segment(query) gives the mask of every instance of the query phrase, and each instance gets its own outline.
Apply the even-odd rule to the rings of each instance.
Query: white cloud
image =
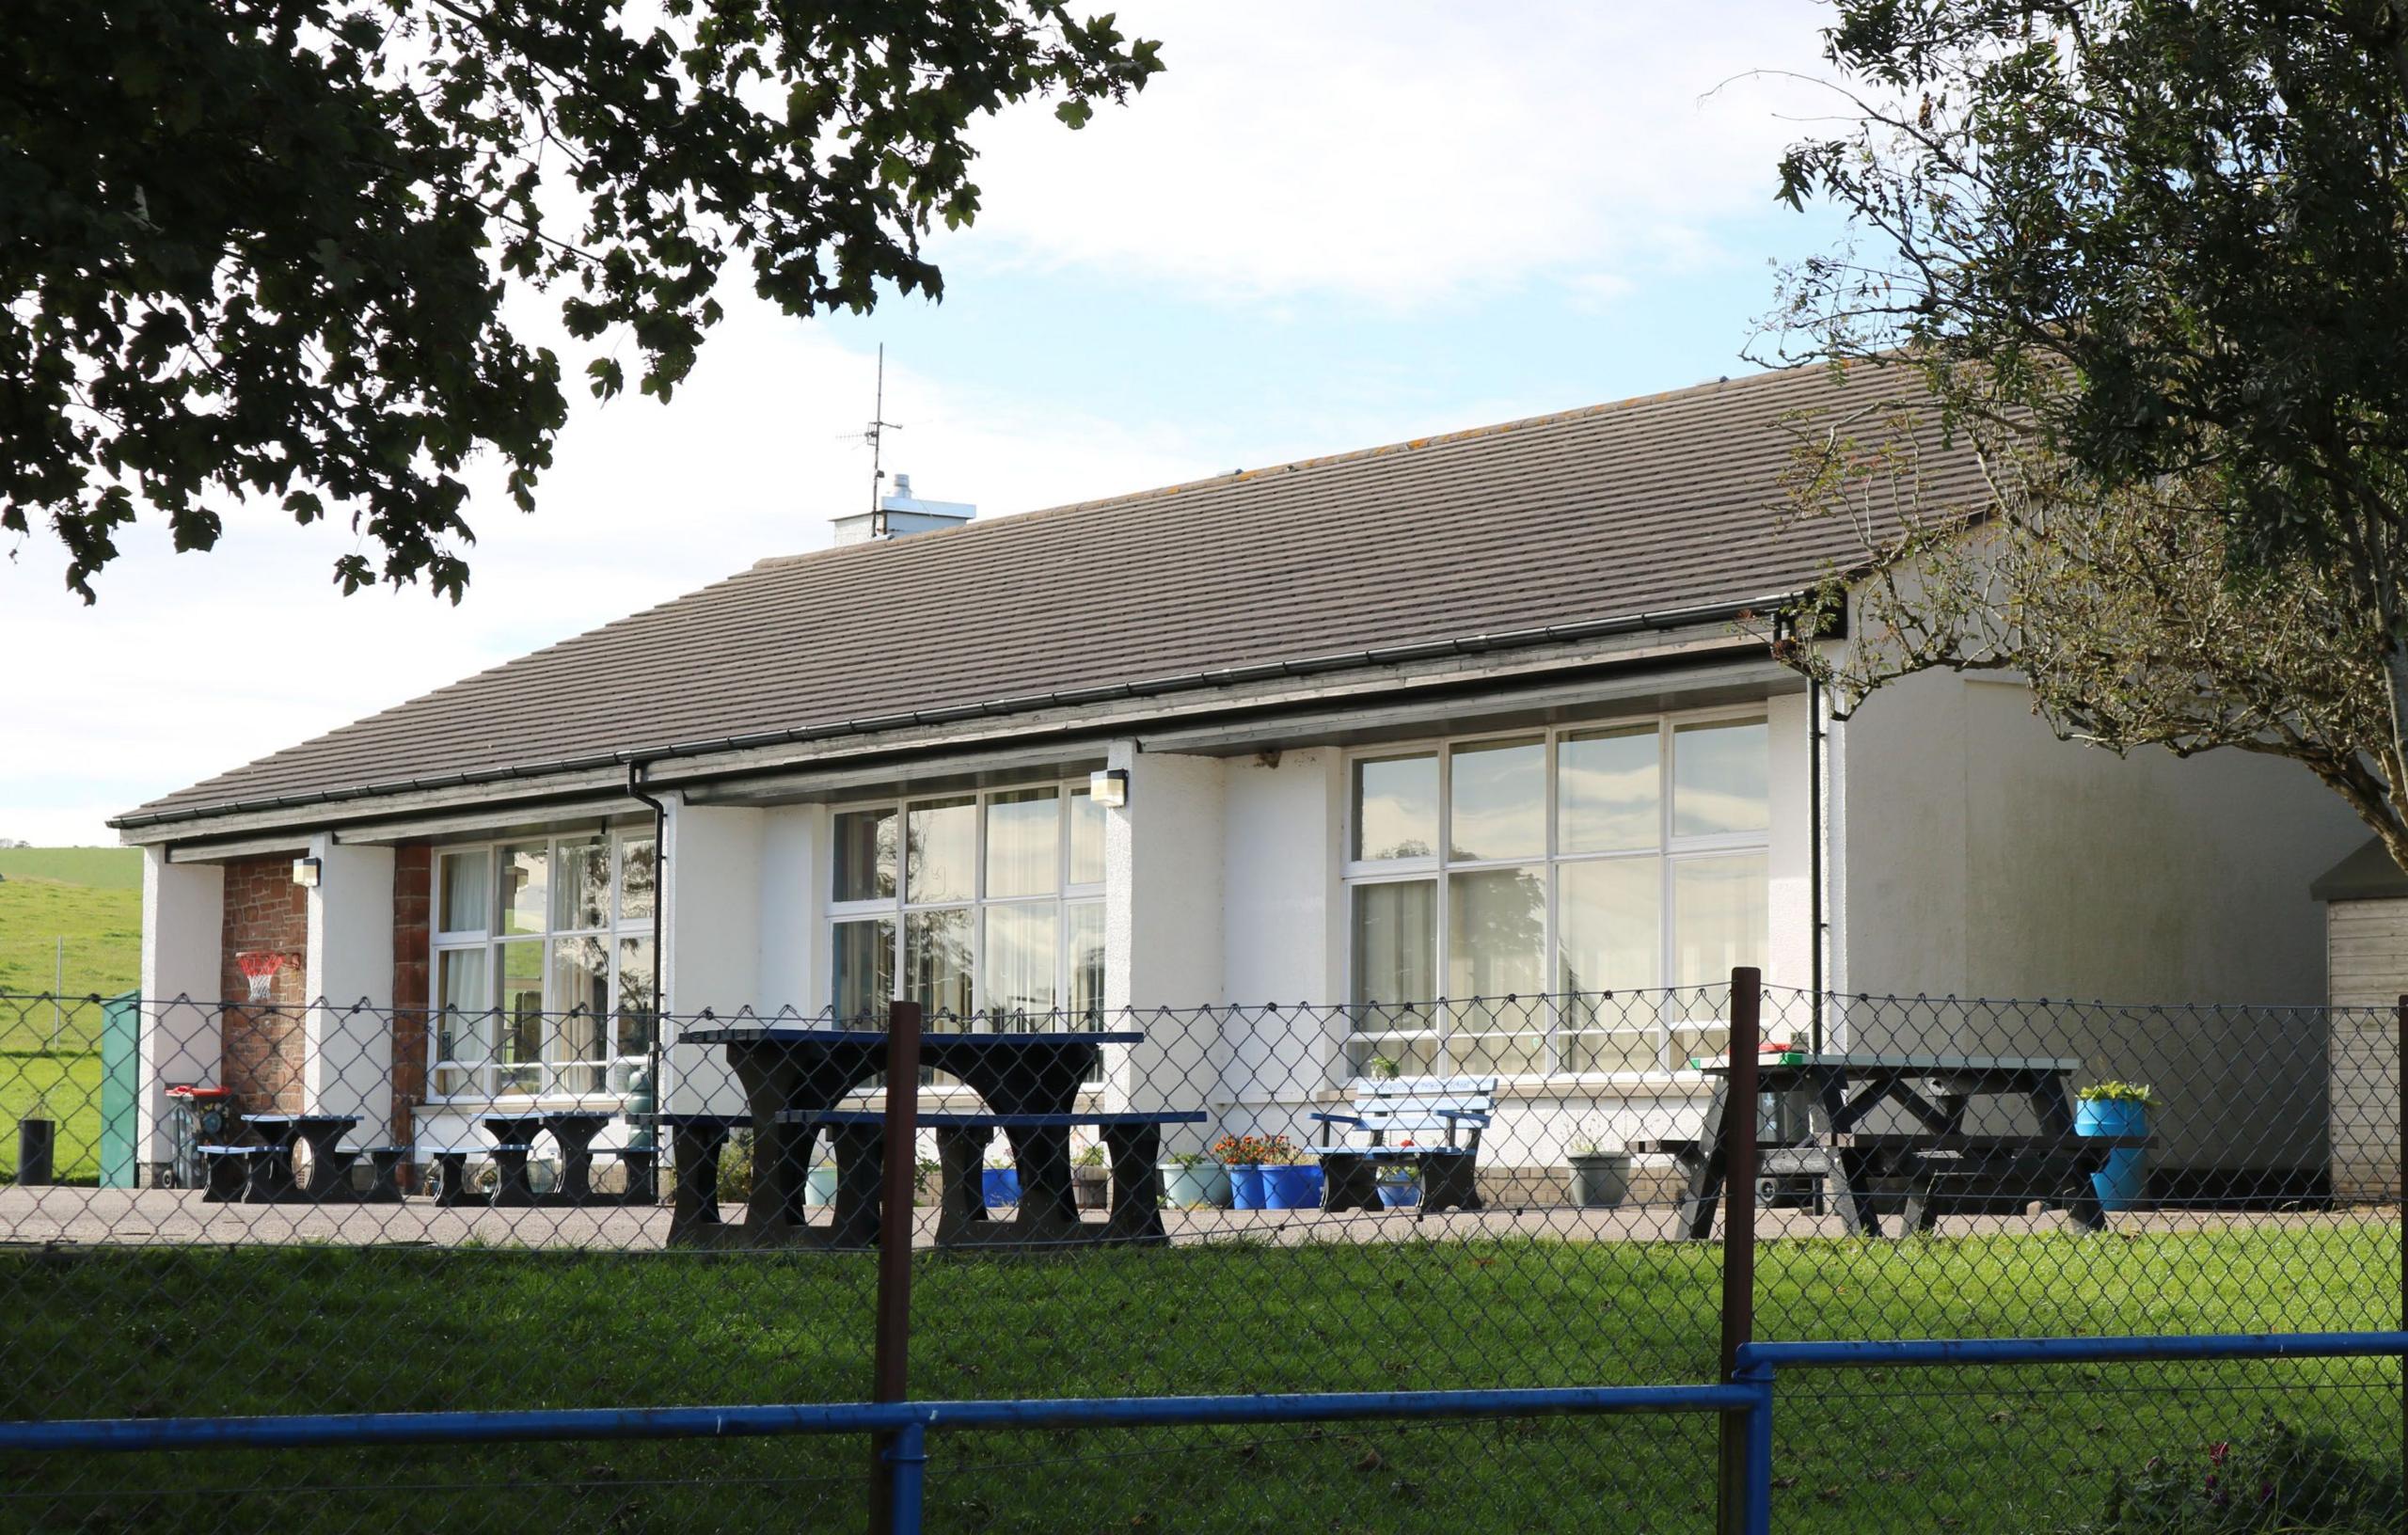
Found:
[[[1065,136],[1045,111],[1017,110],[982,135],[984,211],[972,234],[951,242],[942,257],[1153,275],[1243,300],[1300,293],[1352,295],[1392,306],[1557,275],[1596,277],[1733,257],[1714,242],[1712,223],[1768,207],[1778,152],[1796,133],[1776,109],[1828,102],[1767,71],[1814,71],[1820,9],[1803,0],[1731,0],[1686,8],[1565,2],[1497,7],[1367,0],[1279,7],[1160,0],[1121,8],[1122,30],[1162,40],[1166,68],[1126,110],[1103,110],[1084,133]]]

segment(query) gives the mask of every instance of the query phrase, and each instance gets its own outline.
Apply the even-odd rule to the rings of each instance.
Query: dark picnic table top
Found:
[[[891,1037],[885,1030],[857,1030],[807,1025],[754,1024],[747,1025],[713,1025],[685,1030],[678,1041],[685,1044],[772,1044],[797,1046],[883,1046]],[[963,1032],[927,1029],[922,1036],[923,1053],[939,1044],[947,1049],[979,1050],[1142,1043],[1146,1036],[1136,1031]]]

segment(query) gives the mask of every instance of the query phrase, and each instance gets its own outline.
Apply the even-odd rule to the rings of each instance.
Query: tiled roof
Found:
[[[181,790],[128,814],[129,822],[608,755],[1122,685],[1168,676],[1762,599],[1803,590],[1861,551],[1847,527],[1788,519],[1782,485],[1800,410],[1859,407],[1907,384],[1892,374],[1838,385],[1821,370],[1737,380],[877,543],[781,558]]]

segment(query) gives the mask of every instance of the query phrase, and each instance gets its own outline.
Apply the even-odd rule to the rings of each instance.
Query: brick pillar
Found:
[[[431,1004],[432,855],[430,847],[420,845],[395,848],[393,908],[393,1145],[412,1144],[414,1106],[423,1099],[426,1086],[428,1009]]]

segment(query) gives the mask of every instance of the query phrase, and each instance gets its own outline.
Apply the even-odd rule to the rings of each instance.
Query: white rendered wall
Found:
[[[1226,1029],[1221,1105],[1231,1110],[1267,1101],[1301,1101],[1323,1091],[1337,1080],[1344,1018],[1328,1005],[1344,1000],[1347,940],[1339,876],[1345,782],[1342,752],[1326,748],[1284,752],[1275,767],[1259,758],[1228,758],[1224,775],[1223,868],[1224,968],[1228,1001],[1249,1009]],[[1256,1009],[1274,1002],[1288,1009],[1274,1020]]]
[[[665,1108],[688,1112],[739,1109],[742,1099],[719,1048],[677,1046],[673,1035],[705,1008],[725,1019],[754,1005],[760,993],[761,895],[767,813],[754,808],[689,806],[672,797],[667,816],[661,971],[664,1010],[677,1018],[664,1044]]]
[[[1813,812],[1810,779],[1809,704],[1804,694],[1788,694],[1767,700],[1769,845],[1767,850],[1768,930],[1763,978],[1768,986],[1808,988],[1813,982]]]
[[[320,884],[307,894],[307,973],[318,993],[305,1015],[304,1105],[309,1113],[356,1116],[361,1122],[343,1139],[352,1146],[388,1145],[392,1122],[392,1030],[394,852],[388,847],[341,844],[325,832],[310,841],[309,855],[320,860]]]
[[[826,952],[831,939],[825,926],[823,894],[831,888],[828,808],[815,804],[774,808],[762,812],[757,1007],[766,1013],[786,1008],[815,1016],[829,1004]]]
[[[1845,953],[1836,989],[1877,995],[2101,999],[2120,1003],[2318,1004],[2323,986],[2321,915],[2308,884],[2364,840],[2363,826],[2301,767],[2276,759],[2227,751],[2184,760],[2155,749],[2125,758],[2052,736],[2020,686],[1926,673],[1877,693],[1843,730],[1846,833],[1831,878]],[[2150,1079],[2166,1100],[2155,1121],[2161,1166],[2300,1166],[2322,1163],[2321,1057],[2267,1025],[2244,1037],[2203,1021],[2090,1021],[2078,1037],[2051,1016],[2029,1012],[2011,1021],[1973,1014],[1962,1029],[1965,1046],[2008,1041],[2083,1056],[2091,1074]]]
[[[1224,1003],[1223,762],[1216,758],[1143,752],[1127,741],[1113,743],[1108,766],[1129,771],[1128,803],[1105,814],[1105,1002],[1108,1010],[1142,1014],[1154,1008],[1193,1009]],[[1132,1109],[1202,1108],[1218,1096],[1222,1050],[1215,1031],[1192,1015],[1157,1026],[1143,1044],[1120,1049],[1107,1074],[1106,1102]],[[1165,1147],[1180,1150],[1188,1143],[1177,1131],[1165,1136]]]
[[[170,1084],[220,1084],[223,1043],[215,1005],[221,986],[223,915],[223,869],[218,865],[169,863],[164,847],[145,847],[140,991],[143,1011],[137,1100],[137,1178],[154,1183],[157,1168],[171,1157],[164,1090]]]

